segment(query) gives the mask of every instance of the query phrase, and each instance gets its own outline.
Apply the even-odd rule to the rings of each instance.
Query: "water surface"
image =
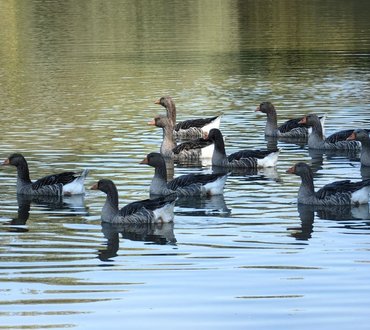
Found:
[[[121,205],[147,197],[153,170],[139,163],[147,153],[158,150],[162,137],[160,131],[145,124],[155,115],[165,111],[153,101],[163,95],[172,95],[177,105],[179,119],[223,114],[221,128],[225,136],[227,153],[246,148],[265,148],[267,144],[263,135],[265,117],[253,111],[260,102],[270,100],[277,108],[280,122],[294,116],[313,112],[327,115],[326,128],[328,134],[340,129],[370,126],[370,30],[368,1],[172,1],[43,1],[21,2],[8,0],[0,3],[0,72],[1,154],[4,159],[12,152],[22,152],[29,162],[32,179],[54,172],[90,168],[86,188],[102,178],[112,178],[119,188]],[[100,213],[105,197],[102,192],[88,191],[83,198],[43,199],[33,200],[18,198],[15,193],[16,175],[14,169],[2,167],[0,173],[0,306],[0,329],[76,328],[85,329],[117,328],[140,329],[147,327],[166,329],[284,329],[288,327],[338,329],[367,329],[369,321],[369,207],[318,209],[296,206],[299,179],[284,172],[297,161],[306,161],[314,167],[316,187],[345,178],[359,180],[362,176],[357,155],[309,152],[304,144],[277,142],[282,151],[276,168],[229,175],[223,196],[206,199],[179,200],[175,206],[175,224],[132,227],[112,226],[100,223]],[[211,168],[175,166],[175,176],[187,173],[211,172]]]

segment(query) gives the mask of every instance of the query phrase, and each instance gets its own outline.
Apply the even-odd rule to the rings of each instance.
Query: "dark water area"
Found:
[[[89,329],[141,329],[145,327],[169,329],[284,329],[291,327],[306,329],[367,329],[370,320],[369,241],[370,218],[369,206],[318,208],[299,206],[296,201],[300,179],[285,172],[296,162],[303,161],[313,166],[316,189],[335,180],[370,178],[370,172],[360,168],[358,153],[312,152],[304,142],[266,141],[264,136],[265,116],[254,111],[262,101],[271,101],[278,110],[278,122],[307,113],[326,114],[326,134],[346,128],[370,128],[370,1],[212,1],[31,1],[23,2],[8,0],[0,3],[0,152],[3,159],[15,152],[23,152],[29,163],[31,179],[66,170],[90,169],[86,189],[102,178],[113,179],[119,191],[120,205],[148,197],[153,168],[138,163],[150,152],[159,150],[163,132],[146,124],[156,115],[165,111],[153,101],[164,95],[171,95],[176,102],[178,120],[223,114],[220,128],[224,134],[227,153],[250,148],[265,148],[272,144],[282,149],[276,168],[233,173],[228,177],[223,196],[181,199],[176,202],[174,224],[135,226],[101,225],[100,214],[105,198],[102,192],[87,190],[85,196],[33,199],[16,197],[16,170],[4,166],[0,167],[0,329],[55,329],[66,328]],[[212,173],[211,166],[174,166],[174,176],[190,173]]]

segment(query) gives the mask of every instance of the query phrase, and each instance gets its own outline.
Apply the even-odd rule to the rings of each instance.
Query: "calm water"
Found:
[[[90,168],[87,188],[101,178],[112,178],[118,186],[121,205],[147,197],[153,170],[139,163],[147,153],[160,149],[161,132],[145,124],[156,114],[165,112],[152,101],[163,95],[172,95],[178,107],[178,119],[223,114],[222,125],[228,153],[244,148],[265,148],[263,133],[265,117],[253,111],[260,102],[270,100],[276,105],[280,121],[296,115],[313,112],[327,115],[327,133],[348,127],[370,127],[370,4],[367,0],[347,1],[171,1],[17,1],[7,0],[0,2],[0,71],[1,157],[5,159],[11,152],[21,152],[28,158],[32,178],[63,170]],[[370,217],[368,207],[319,210],[297,207],[296,201],[299,179],[284,172],[297,161],[307,161],[314,167],[317,188],[339,178],[361,179],[358,155],[309,153],[306,146],[279,142],[282,152],[276,169],[232,175],[228,178],[224,195],[210,199],[179,200],[175,209],[175,223],[163,226],[133,227],[114,227],[100,224],[100,213],[105,197],[102,193],[88,190],[85,197],[33,201],[17,199],[15,192],[16,175],[13,168],[0,168],[0,329],[76,328],[81,329],[141,329],[148,327],[155,329],[318,329],[368,329],[370,298]],[[212,171],[206,167],[175,167],[175,175]]]

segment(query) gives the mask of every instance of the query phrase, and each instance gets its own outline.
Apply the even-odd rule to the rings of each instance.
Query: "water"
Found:
[[[139,163],[149,152],[158,150],[162,132],[145,124],[154,116],[165,111],[152,102],[163,95],[172,95],[177,105],[179,119],[223,114],[221,127],[225,136],[228,153],[244,148],[265,148],[263,133],[265,117],[253,111],[260,102],[270,100],[276,105],[280,122],[293,116],[313,112],[327,115],[326,133],[351,127],[369,127],[370,29],[368,17],[370,5],[367,1],[190,1],[81,1],[75,2],[39,1],[25,2],[5,1],[0,4],[0,72],[1,154],[4,159],[12,152],[21,152],[28,158],[32,179],[59,171],[89,168],[86,188],[101,178],[113,178],[119,190],[121,205],[147,197],[153,169]],[[85,197],[33,201],[17,199],[15,192],[15,170],[3,167],[0,172],[0,329],[76,328],[83,329],[119,328],[204,329],[284,329],[288,327],[338,329],[367,329],[369,320],[369,207],[320,210],[297,207],[296,198],[300,179],[284,172],[297,161],[306,161],[314,167],[317,188],[334,180],[362,178],[357,155],[311,153],[306,146],[279,142],[282,151],[276,169],[232,175],[227,180],[224,196],[202,200],[194,199],[177,201],[174,225],[131,228],[100,225],[100,211],[105,198],[102,193],[88,190]],[[187,173],[210,172],[209,168],[177,166],[175,176]]]

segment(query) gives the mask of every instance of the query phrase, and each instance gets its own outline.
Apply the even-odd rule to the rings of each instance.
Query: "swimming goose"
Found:
[[[361,144],[361,152],[360,161],[362,166],[370,166],[370,141],[369,134],[366,130],[362,129],[357,129],[359,130],[354,130],[351,134],[347,139],[349,141],[355,140],[360,142]]]
[[[186,160],[198,160],[202,158],[211,158],[213,153],[214,148],[213,143],[208,140],[201,138],[196,139],[184,142],[178,145],[176,143],[173,132],[173,125],[172,120],[166,117],[162,116],[157,116],[148,124],[162,128],[163,132],[163,138],[162,143],[160,149],[160,153],[166,158],[172,158],[175,160],[185,161]]]
[[[169,222],[173,221],[174,215],[173,211],[176,198],[178,197],[174,194],[154,199],[149,199],[133,202],[120,209],[118,206],[118,191],[113,181],[106,179],[101,179],[90,188],[93,190],[99,190],[107,194],[105,203],[102,209],[101,218],[103,222],[116,223],[140,223],[163,222]]]
[[[271,102],[262,102],[256,109],[255,111],[264,113],[267,115],[267,119],[265,129],[265,136],[279,137],[294,138],[300,139],[307,138],[309,134],[307,125],[299,123],[303,117],[291,119],[285,122],[279,126],[277,124],[277,115],[276,110],[274,106]],[[322,126],[324,126],[325,117],[321,117]]]
[[[175,193],[179,196],[200,196],[205,195],[209,196],[222,194],[226,180],[228,175],[224,173],[212,174],[189,174],[180,176],[168,182],[167,181],[167,173],[165,161],[161,154],[153,152],[148,154],[140,164],[146,164],[155,168],[155,173],[151,183],[150,190],[150,195],[166,195]]]
[[[309,134],[308,141],[308,147],[314,149],[318,149],[327,150],[332,149],[336,150],[340,149],[353,150],[360,149],[360,143],[356,141],[345,141],[329,142],[324,136],[321,123],[318,116],[314,114],[310,114],[304,117],[299,123],[305,124],[312,128],[312,132]]]
[[[173,100],[170,96],[165,96],[155,101],[155,104],[159,104],[166,108],[167,117],[172,120],[174,127],[174,131],[175,137],[180,138],[186,139],[191,138],[198,138],[203,137],[204,132],[208,133],[210,129],[219,127],[221,119],[221,116],[217,116],[206,118],[201,118],[182,121],[176,124],[176,108],[175,104]]]
[[[333,143],[340,141],[344,141],[348,140],[348,139],[355,130],[356,129],[345,129],[347,130],[342,130],[334,133],[327,137],[326,140]],[[365,132],[370,133],[370,129],[364,129]]]
[[[369,202],[370,184],[370,179],[356,182],[352,182],[349,180],[336,181],[324,186],[316,192],[315,192],[314,188],[313,173],[310,167],[306,163],[300,162],[287,170],[287,173],[295,174],[301,177],[301,185],[298,192],[298,203],[314,205],[320,205],[324,206],[333,205],[339,205],[364,204]]]
[[[11,165],[17,167],[17,194],[31,195],[35,196],[40,195],[58,195],[56,196],[64,195],[85,194],[84,181],[88,173],[86,169],[80,172],[64,172],[43,177],[33,183],[30,179],[29,170],[27,162],[23,155],[15,153],[9,156],[3,163],[3,165]]]
[[[248,168],[269,167],[273,167],[276,165],[280,151],[281,150],[242,150],[226,156],[224,141],[221,131],[218,129],[213,129],[209,132],[208,139],[214,143],[214,150],[212,158],[212,165],[215,166],[230,168]]]

